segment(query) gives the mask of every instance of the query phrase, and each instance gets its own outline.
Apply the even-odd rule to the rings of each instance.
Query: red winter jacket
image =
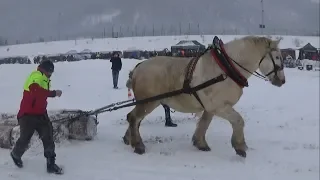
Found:
[[[50,86],[50,81],[48,77],[42,72],[38,70],[33,72],[32,72],[25,83],[24,88],[23,97],[20,104],[20,109],[18,113],[17,118],[19,118],[24,115],[45,115],[47,112],[46,107],[47,109],[47,98],[49,97],[53,97],[57,96],[55,91],[51,91],[49,90]]]

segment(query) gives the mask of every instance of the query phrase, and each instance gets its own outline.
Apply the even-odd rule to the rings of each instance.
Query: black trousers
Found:
[[[20,136],[15,145],[12,152],[15,156],[20,157],[24,154],[27,149],[31,139],[36,130],[39,135],[39,137],[42,141],[44,149],[44,156],[47,158],[54,158],[56,157],[55,150],[55,146],[53,138],[53,129],[52,124],[48,116],[46,115],[24,115],[24,116],[18,119],[19,124],[20,128]]]
[[[164,104],[161,105],[163,106],[165,113],[165,117],[166,121],[171,121],[170,108],[170,107]]]

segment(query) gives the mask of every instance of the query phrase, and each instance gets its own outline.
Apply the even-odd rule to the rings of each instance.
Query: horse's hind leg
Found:
[[[123,139],[125,144],[129,145],[130,143],[133,148],[134,148],[134,152],[138,154],[144,154],[145,152],[145,146],[142,141],[139,130],[140,124],[144,117],[153,111],[156,107],[160,105],[160,103],[158,102],[152,102],[146,104],[136,105],[136,106],[127,116],[127,120],[129,124],[128,128]]]
[[[244,121],[242,117],[238,112],[234,110],[232,106],[228,105],[222,109],[218,111],[216,115],[227,120],[231,123],[233,130],[233,132],[231,140],[232,147],[235,149],[237,155],[244,157],[246,157],[246,151],[248,148],[245,141],[244,134]]]
[[[129,125],[124,136],[123,135],[123,140],[124,144],[129,145],[131,144],[131,132],[130,123]],[[127,116],[127,121],[130,122],[128,121],[131,117],[130,113],[128,113]],[[141,119],[139,124],[138,127],[139,128],[141,123],[142,119]]]
[[[131,144],[131,133],[130,126],[129,126],[126,131],[125,135],[123,136],[123,140],[124,144],[129,145]],[[130,117],[130,113],[128,113],[127,116],[127,122]]]
[[[197,125],[196,129],[192,138],[193,144],[196,147],[200,150],[203,151],[209,151],[211,150],[207,143],[205,138],[206,132],[212,120],[213,116],[213,114],[206,111],[204,111],[197,124]]]

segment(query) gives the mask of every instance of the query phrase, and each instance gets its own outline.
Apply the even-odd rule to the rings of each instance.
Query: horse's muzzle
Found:
[[[285,84],[286,80],[285,79],[281,80],[278,76],[273,76],[275,77],[271,80],[271,84],[275,86],[280,87],[284,84]]]

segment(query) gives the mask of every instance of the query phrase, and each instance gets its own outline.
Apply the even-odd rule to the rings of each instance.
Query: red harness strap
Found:
[[[230,58],[225,51],[224,46],[221,40],[219,41],[222,52],[226,58],[225,59],[232,67],[232,68],[241,79],[246,82],[247,80],[238,70],[234,65],[234,64],[230,59]],[[211,54],[214,59],[219,66],[229,77],[233,79],[234,82],[238,84],[241,88],[244,88],[244,86],[239,82],[232,78],[232,76],[230,76],[230,72],[229,74],[225,66],[222,64],[221,59],[219,59],[214,51],[215,50],[211,50]]]

